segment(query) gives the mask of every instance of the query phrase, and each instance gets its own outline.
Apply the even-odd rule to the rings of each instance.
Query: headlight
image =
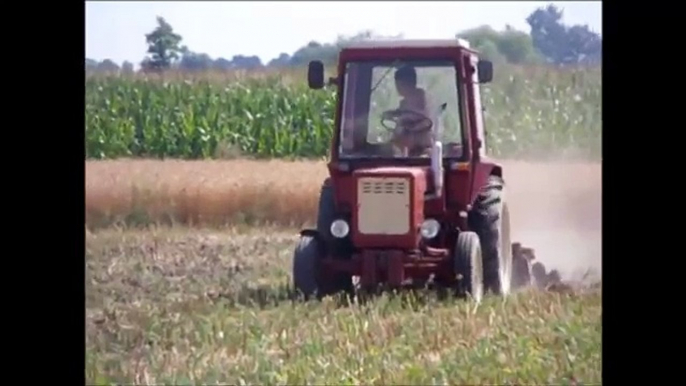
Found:
[[[336,238],[343,238],[347,236],[349,232],[349,227],[348,223],[344,220],[340,219],[337,219],[332,222],[330,229],[332,235]]]
[[[420,228],[420,233],[423,238],[427,239],[431,239],[435,237],[438,233],[440,229],[440,224],[434,219],[426,219],[422,224]]]

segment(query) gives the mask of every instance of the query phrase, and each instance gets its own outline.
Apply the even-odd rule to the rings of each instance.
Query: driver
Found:
[[[403,66],[395,72],[395,81],[397,92],[403,99],[400,101],[398,109],[385,112],[383,118],[386,119],[396,117],[396,125],[391,142],[402,150],[406,156],[410,154],[424,154],[432,145],[432,139],[426,95],[425,91],[421,88],[417,88],[417,76],[415,68],[411,66]],[[409,111],[415,112],[419,114],[413,114]]]

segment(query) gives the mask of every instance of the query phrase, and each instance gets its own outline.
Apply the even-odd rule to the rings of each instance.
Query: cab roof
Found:
[[[396,39],[368,40],[348,42],[342,45],[341,49],[367,49],[390,48],[438,48],[457,47],[470,48],[469,42],[463,39],[437,39],[433,40],[413,39]]]

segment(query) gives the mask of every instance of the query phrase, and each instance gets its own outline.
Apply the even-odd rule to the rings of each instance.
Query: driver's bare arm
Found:
[[[398,110],[412,110],[424,115],[428,116],[427,111],[426,95],[424,90],[420,88],[416,88],[406,95],[400,102]]]
[[[395,109],[384,111],[381,118],[385,120],[388,119],[400,118],[404,120],[408,118],[411,120],[417,116],[409,117],[407,111],[417,112],[423,116],[428,116],[426,99],[424,89],[418,88],[408,95],[400,101],[399,106]]]

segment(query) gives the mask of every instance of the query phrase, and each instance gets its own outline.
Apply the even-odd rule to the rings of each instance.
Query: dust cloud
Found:
[[[512,242],[519,241],[525,246],[535,249],[537,261],[543,262],[548,269],[558,269],[563,276],[570,279],[580,279],[590,271],[591,278],[599,277],[601,270],[601,200],[602,188],[600,163],[567,162],[531,163],[516,161],[502,161],[507,189],[507,199],[510,205]]]

